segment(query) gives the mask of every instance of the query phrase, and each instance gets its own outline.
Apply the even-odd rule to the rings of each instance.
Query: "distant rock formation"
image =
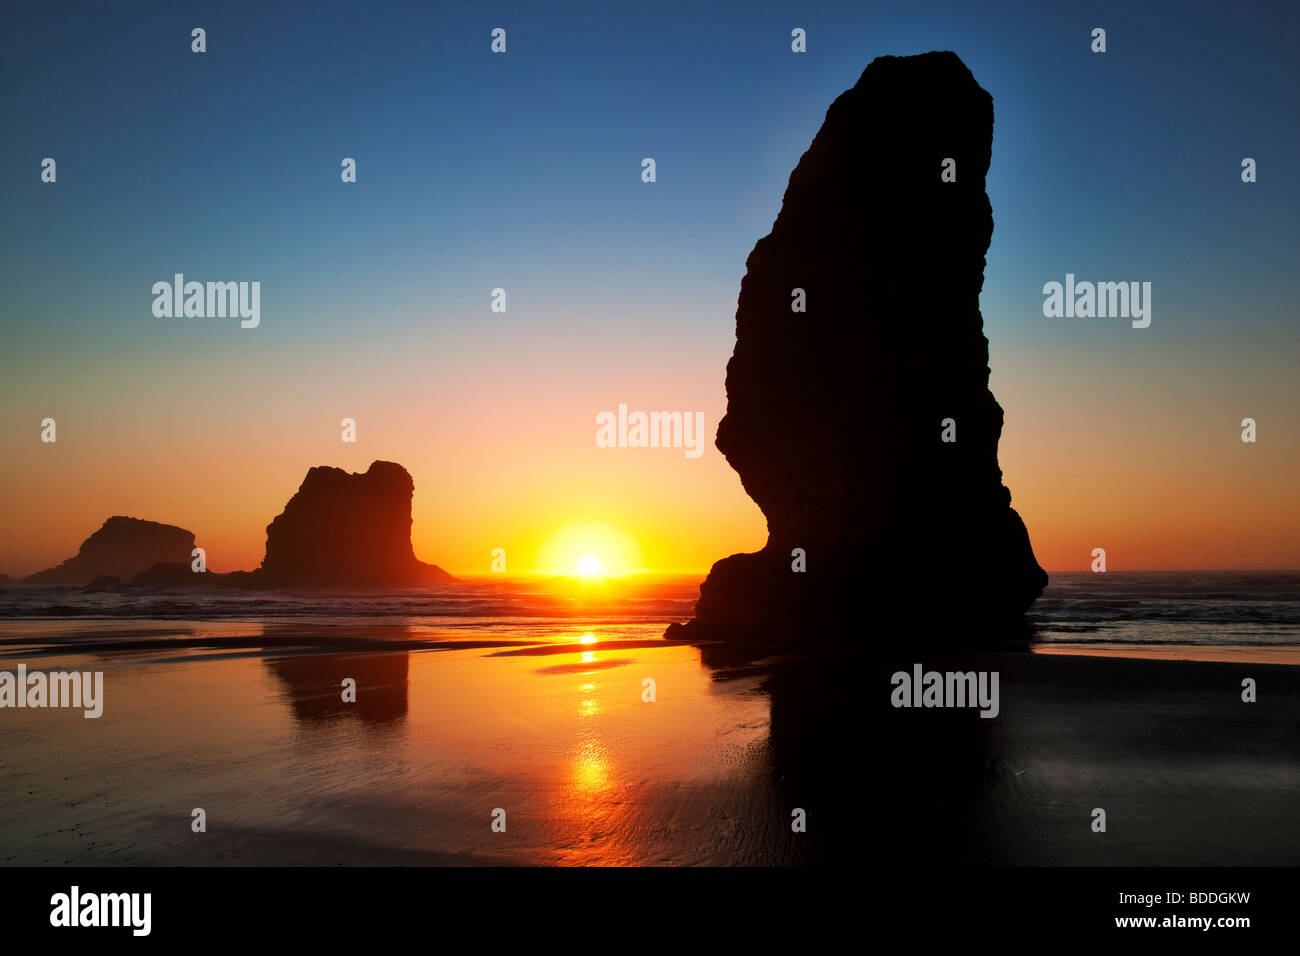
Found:
[[[143,587],[158,587],[169,588],[214,586],[227,576],[216,574],[210,571],[196,572],[190,563],[159,562],[132,578],[125,586],[132,588]]]
[[[97,577],[81,588],[84,591],[93,591],[116,590],[122,586],[122,581],[117,577],[110,575],[102,575]]]
[[[978,302],[994,220],[985,185],[992,142],[993,102],[955,53],[937,52],[918,56],[877,58],[829,109],[821,129],[792,173],[779,217],[749,256],[738,302],[735,351],[726,368],[727,409],[715,442],[767,518],[769,537],[763,550],[717,561],[702,587],[693,622],[669,628],[669,637],[755,639],[760,635],[810,640],[818,628],[857,623],[855,632],[832,635],[857,642],[886,620],[914,622],[916,632],[943,621],[998,628],[1019,620],[1047,584],[996,460],[1004,413],[989,390],[989,355]],[[955,182],[942,178],[946,160],[954,160]],[[797,548],[806,556],[806,571],[795,571]],[[974,639],[946,628],[954,644]],[[801,291],[806,311],[794,311]]]
[[[393,462],[375,461],[363,475],[331,467],[311,467],[297,492],[267,528],[266,554],[260,568],[238,583],[259,586],[359,586],[414,587],[453,581],[453,577],[441,568],[415,559],[410,539],[413,480],[405,468]]]
[[[126,581],[161,561],[183,563],[188,567],[195,544],[194,533],[176,526],[124,516],[115,516],[107,519],[101,528],[83,542],[77,554],[56,567],[32,574],[23,580],[23,584],[84,586],[98,578],[107,576]]]

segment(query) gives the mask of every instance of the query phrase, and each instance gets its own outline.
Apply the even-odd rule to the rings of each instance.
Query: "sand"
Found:
[[[906,865],[1295,865],[1300,853],[1300,669],[1237,651],[1220,661],[1147,660],[1076,653],[908,654],[782,660],[735,668],[705,668],[699,649],[620,632],[618,640],[580,644],[572,634],[539,644],[386,630],[376,651],[360,636],[300,628],[292,641],[250,625],[158,625],[127,635],[108,622],[89,651],[86,630],[38,645],[9,629],[0,668],[104,670],[106,711],[97,721],[66,711],[1,710],[0,864],[432,865],[852,865],[893,860]],[[982,720],[975,710],[892,708],[889,674],[919,662],[927,669],[998,672],[999,716]],[[357,680],[357,703],[341,700],[342,678]],[[1257,703],[1240,699],[1245,676],[1257,681]],[[190,828],[195,807],[206,811],[206,833]],[[1093,832],[1095,808],[1106,810],[1106,831]],[[796,810],[806,814],[807,833],[790,828]],[[505,833],[490,827],[496,810],[505,810]],[[654,680],[655,701],[645,700],[647,677]]]

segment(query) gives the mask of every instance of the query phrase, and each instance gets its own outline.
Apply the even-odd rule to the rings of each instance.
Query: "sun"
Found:
[[[562,526],[539,550],[534,568],[543,573],[570,576],[580,581],[593,583],[620,578],[625,575],[637,572],[644,567],[640,549],[633,538],[614,526],[601,522],[581,522]]]

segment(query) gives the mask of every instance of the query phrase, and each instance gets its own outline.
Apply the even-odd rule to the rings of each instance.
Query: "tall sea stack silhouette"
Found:
[[[268,525],[266,553],[260,568],[250,574],[248,583],[262,586],[411,587],[442,583],[454,580],[444,569],[416,560],[410,540],[413,479],[400,464],[376,460],[363,475],[332,467],[312,467],[282,512]]]
[[[736,315],[736,345],[726,373],[727,409],[715,442],[767,519],[769,538],[762,551],[720,559],[702,584],[693,622],[668,628],[670,637],[809,641],[825,626],[847,641],[861,641],[886,621],[908,621],[911,636],[960,642],[1016,625],[1047,583],[996,461],[1004,414],[989,389],[989,354],[978,303],[994,220],[984,181],[991,159],[993,101],[954,52],[935,52],[917,56],[877,58],[829,108],[822,127],[790,177],[779,217],[747,259]],[[928,625],[947,621],[972,627],[925,633]],[[857,633],[844,633],[845,622],[858,622]],[[807,570],[796,571],[800,548]]]

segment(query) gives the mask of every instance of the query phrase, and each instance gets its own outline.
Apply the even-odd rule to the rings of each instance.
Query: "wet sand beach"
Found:
[[[9,710],[0,729],[6,767],[0,795],[0,862],[7,864],[475,864],[778,863],[798,859],[798,847],[780,846],[781,820],[768,812],[774,789],[766,775],[766,706],[755,677],[721,682],[699,666],[698,650],[652,639],[598,644],[594,635],[569,633],[564,654],[502,654],[502,642],[464,639],[459,650],[391,650],[395,643],[427,644],[427,636],[401,627],[371,629],[381,650],[332,649],[357,637],[295,627],[295,646],[261,647],[261,628],[235,624],[211,628],[210,646],[164,650],[162,635],[116,634],[95,652],[35,656],[10,645],[3,668],[105,671],[105,714],[94,721],[68,710]],[[191,811],[198,806],[207,812],[207,833],[191,833]],[[343,703],[340,685],[348,676],[357,682],[357,702]],[[489,829],[496,808],[507,811],[504,834]],[[656,680],[656,701],[642,701],[644,678]],[[181,642],[203,641],[197,625],[186,629]]]
[[[105,714],[89,720],[70,710],[5,710],[0,733],[6,768],[0,783],[0,864],[507,865],[834,865],[892,852],[903,863],[1050,865],[1263,865],[1300,863],[1300,673],[1283,650],[1238,648],[1210,661],[1133,659],[1115,645],[1073,652],[926,655],[892,652],[848,659],[790,658],[732,667],[704,667],[700,648],[660,640],[653,625],[623,625],[605,632],[559,624],[522,640],[421,627],[121,621],[0,624],[1,669],[103,670]],[[974,710],[891,707],[889,674],[917,664],[940,671],[997,671],[1000,713],[985,720]],[[1257,681],[1258,702],[1241,701],[1242,677]],[[349,676],[357,683],[356,703],[343,702],[340,687]],[[790,829],[795,807],[807,812],[808,833]],[[206,811],[207,833],[191,831],[192,809]],[[1092,832],[1092,810],[1106,809],[1107,831]],[[490,828],[496,810],[505,810],[505,833]]]

